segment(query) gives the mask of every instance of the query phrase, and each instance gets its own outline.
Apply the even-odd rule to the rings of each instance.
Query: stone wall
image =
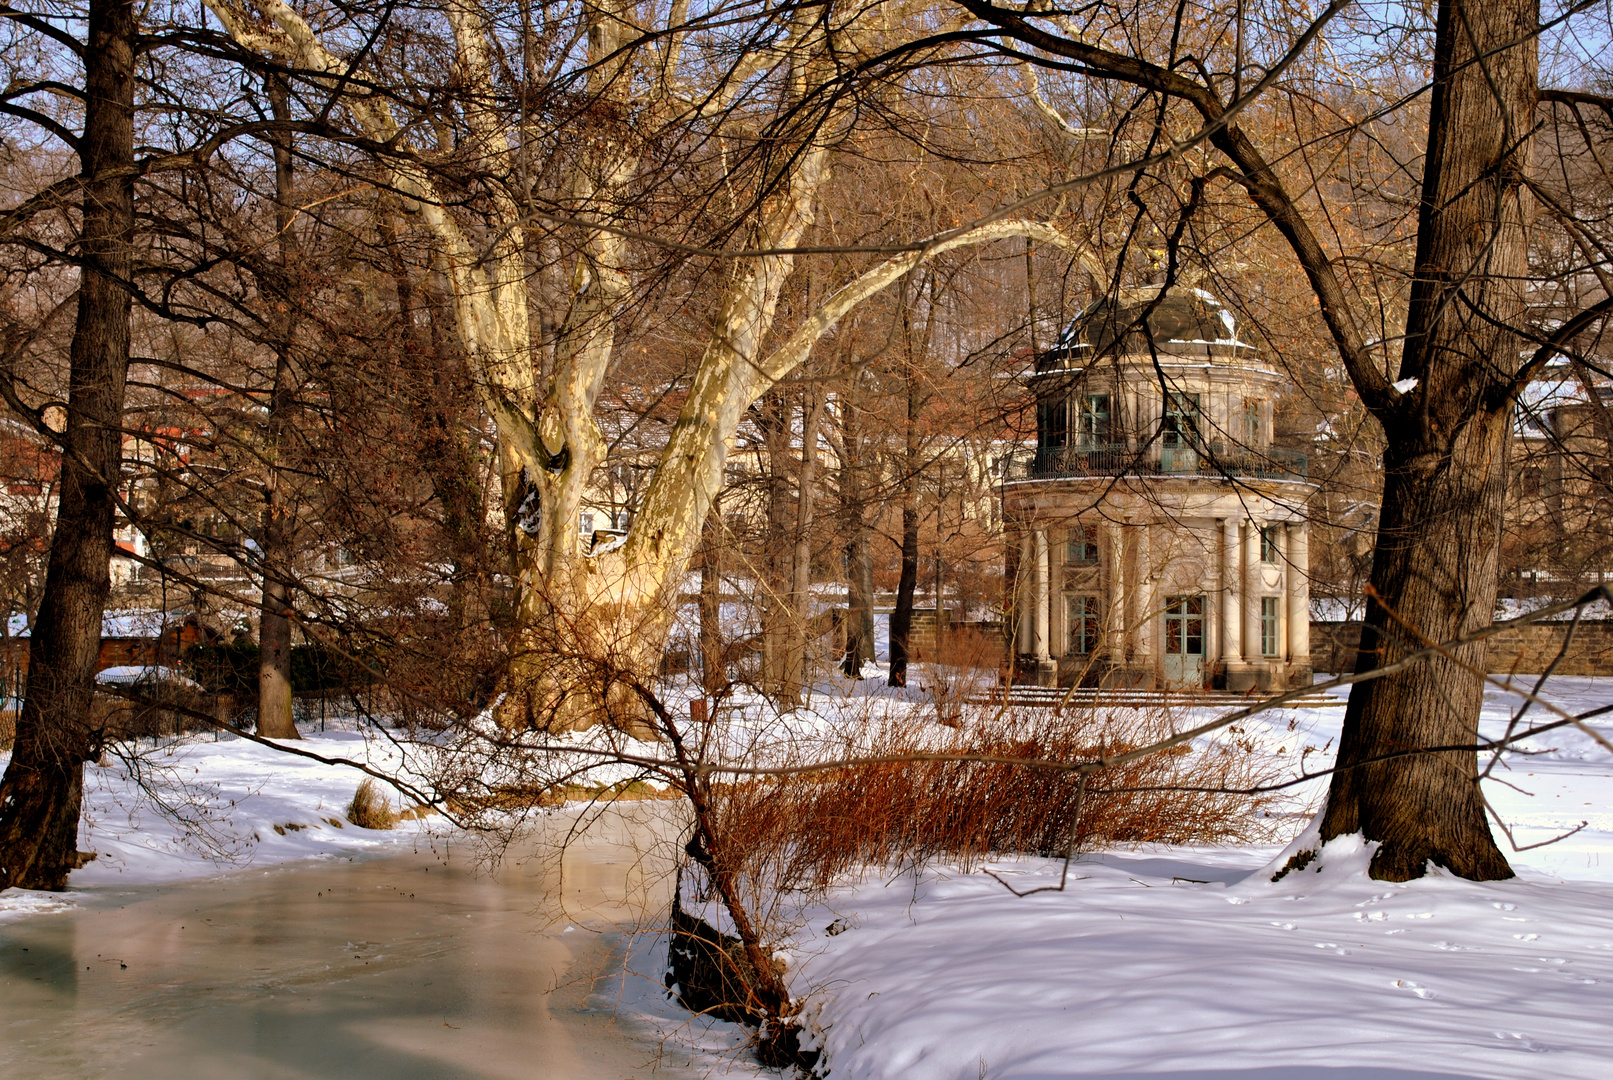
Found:
[[[1561,622],[1541,622],[1510,629],[1490,639],[1490,671],[1498,673],[1537,674],[1544,671],[1562,649],[1570,624]],[[1613,620],[1581,621],[1562,663],[1555,669],[1558,675],[1613,675]],[[1311,645],[1313,665],[1317,672],[1339,673],[1353,670],[1362,623],[1351,622],[1312,622]]]

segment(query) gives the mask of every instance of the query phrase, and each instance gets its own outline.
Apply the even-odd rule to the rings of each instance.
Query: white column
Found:
[[[1291,663],[1308,665],[1310,661],[1309,627],[1308,525],[1303,522],[1289,523],[1287,531],[1288,560],[1287,617],[1287,651]]]
[[[1212,520],[1210,524],[1213,531],[1207,538],[1200,536],[1208,565],[1204,604],[1204,653],[1207,669],[1220,654],[1220,623],[1218,607],[1222,575],[1218,551],[1220,540],[1220,521]]]
[[[1032,577],[1033,573],[1033,552],[1031,535],[1027,532],[1021,535],[1019,560],[1015,584],[1016,601],[1018,609],[1018,631],[1015,646],[1016,653],[1022,655],[1030,653],[1033,647],[1034,630]]]
[[[1221,622],[1221,657],[1224,665],[1234,664],[1242,660],[1242,622],[1240,596],[1241,590],[1241,544],[1239,521],[1235,518],[1227,518],[1222,523],[1221,580],[1222,593],[1220,598]]]
[[[1155,526],[1146,522],[1138,530],[1136,558],[1136,580],[1133,588],[1136,604],[1136,613],[1133,623],[1133,653],[1139,663],[1148,664],[1154,655],[1153,646],[1157,623],[1155,617],[1157,602],[1155,595],[1153,537]]]
[[[1263,584],[1263,570],[1260,560],[1260,536],[1261,522],[1251,518],[1244,526],[1242,550],[1242,578],[1243,654],[1245,661],[1257,661],[1261,659],[1260,610],[1260,595]]]
[[[1107,613],[1106,640],[1111,663],[1117,666],[1125,662],[1125,648],[1127,591],[1124,568],[1124,555],[1123,532],[1117,524],[1106,522],[1103,527],[1104,535],[1104,556],[1108,570],[1109,590]]]
[[[1039,662],[1049,660],[1049,580],[1050,572],[1046,530],[1038,529],[1033,532],[1034,544],[1034,594],[1033,598],[1034,620],[1034,653]]]

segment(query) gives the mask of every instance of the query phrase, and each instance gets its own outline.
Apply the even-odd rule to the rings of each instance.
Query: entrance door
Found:
[[[1164,618],[1165,644],[1163,677],[1167,689],[1201,689],[1204,685],[1205,636],[1204,613],[1205,597],[1201,594],[1168,597]]]

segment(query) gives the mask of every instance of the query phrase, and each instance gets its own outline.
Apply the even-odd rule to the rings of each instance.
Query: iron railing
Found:
[[[1078,477],[1167,476],[1225,476],[1279,480],[1305,480],[1308,474],[1308,460],[1303,452],[1274,448],[1256,451],[1241,447],[1225,448],[1215,443],[1201,448],[1146,446],[1140,449],[1117,443],[1055,448],[1044,447],[1017,452],[1009,459],[1006,480]]]

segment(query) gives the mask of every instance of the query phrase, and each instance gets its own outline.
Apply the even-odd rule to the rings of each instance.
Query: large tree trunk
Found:
[[[296,272],[297,252],[290,135],[277,133],[273,141],[276,184],[276,226],[278,265],[275,271],[272,320],[276,361],[268,413],[268,473],[266,479],[262,534],[262,606],[260,610],[257,732],[265,738],[300,739],[294,720],[291,672],[292,623],[290,617],[293,508],[283,469],[294,399],[294,380],[291,357],[295,302],[291,282]],[[275,120],[290,119],[287,89],[281,76],[271,75],[268,80],[268,96]]]
[[[516,622],[501,721],[510,726],[586,723],[591,704],[583,658],[606,657],[596,669],[654,671],[675,618],[676,592],[699,542],[704,517],[721,481],[728,443],[748,406],[805,360],[815,341],[856,305],[930,258],[953,248],[1029,233],[1066,248],[1073,242],[1040,222],[996,221],[891,258],[839,290],[766,359],[760,352],[796,257],[788,252],[812,225],[817,192],[829,174],[830,148],[808,140],[754,216],[751,243],[776,253],[746,262],[729,284],[720,314],[628,539],[605,558],[585,558],[577,549],[577,510],[606,449],[592,412],[613,355],[617,317],[631,299],[627,240],[614,229],[586,230],[573,277],[571,310],[556,336],[553,367],[540,387],[532,351],[522,206],[505,184],[479,188],[490,220],[501,223],[489,247],[463,230],[427,170],[404,158],[381,156],[385,177],[409,213],[433,236],[438,262],[450,282],[467,363],[497,428]],[[578,220],[627,221],[643,131],[654,131],[656,118],[683,114],[683,93],[659,94],[655,75],[635,58],[652,55],[665,76],[676,72],[682,36],[673,32],[658,53],[633,50],[632,7],[607,4],[588,13],[589,97],[598,104],[579,120],[582,141],[568,199]],[[443,12],[453,28],[468,136],[455,152],[516,171],[505,118],[497,111],[490,19],[474,0],[450,0]],[[294,6],[204,0],[234,39],[344,93],[352,77],[352,59],[332,54]],[[838,71],[810,13],[798,16],[796,45],[785,51],[788,93],[805,100]],[[375,143],[395,143],[403,131],[386,100],[351,93],[342,99],[360,130]],[[632,97],[650,87],[648,102]]]
[[[895,687],[907,686],[907,667],[911,658],[910,638],[919,559],[919,518],[917,501],[918,475],[920,461],[917,424],[921,403],[917,372],[910,365],[907,380],[906,441],[904,459],[904,494],[902,510],[902,533],[900,573],[896,601],[890,624],[890,662],[888,685]]]
[[[758,404],[767,460],[767,513],[765,537],[756,569],[761,578],[760,600],[762,608],[762,690],[777,706],[792,707],[798,702],[789,689],[785,671],[795,621],[790,600],[793,547],[786,539],[790,531],[788,467],[792,405],[782,393],[775,393]]]
[[[726,645],[721,624],[721,559],[722,549],[720,495],[703,523],[700,553],[699,626],[703,690],[707,697],[716,697],[727,685]]]
[[[135,15],[131,0],[91,0],[85,62],[85,125],[80,151],[83,192],[79,251],[83,259],[75,329],[70,348],[70,382],[56,525],[50,549],[44,595],[33,630],[27,693],[18,723],[12,759],[0,784],[0,886],[61,890],[80,859],[76,849],[84,762],[100,750],[90,715],[102,620],[108,590],[116,486],[120,469],[123,402],[129,360],[133,223],[133,123]]]
[[[900,572],[896,601],[891,617],[890,640],[890,666],[888,685],[895,687],[907,686],[907,671],[911,657],[911,632],[919,557],[918,549],[919,529],[919,517],[916,503],[910,491],[905,500],[902,510],[902,536]],[[916,485],[910,477],[907,485],[911,488]]]
[[[845,525],[846,603],[845,645],[841,663],[842,672],[849,677],[860,678],[863,665],[875,659],[873,612],[872,562],[865,499],[861,409],[853,375],[853,383],[844,405],[843,422],[843,454],[841,488],[842,509]]]
[[[807,683],[808,644],[812,621],[811,575],[812,567],[812,542],[817,464],[817,444],[824,401],[820,398],[810,403],[803,402],[804,411],[802,457],[797,479],[796,533],[792,567],[791,605],[796,617],[795,631],[790,638],[785,670],[786,691],[795,702],[801,699]]]
[[[1420,380],[1386,415],[1385,487],[1371,582],[1381,602],[1369,603],[1357,667],[1365,671],[1422,647],[1488,626],[1493,617],[1512,404],[1510,390],[1524,340],[1510,328],[1523,325],[1531,198],[1520,182],[1528,168],[1536,88],[1538,6],[1530,0],[1443,0],[1438,17],[1433,95],[1416,267],[1400,377]],[[1373,877],[1397,881],[1422,876],[1431,862],[1474,880],[1511,877],[1511,870],[1491,837],[1477,784],[1474,750],[1423,750],[1475,745],[1487,655],[1477,642],[1402,672],[1353,688],[1322,828],[1322,840],[1358,831],[1379,846],[1370,866]]]

